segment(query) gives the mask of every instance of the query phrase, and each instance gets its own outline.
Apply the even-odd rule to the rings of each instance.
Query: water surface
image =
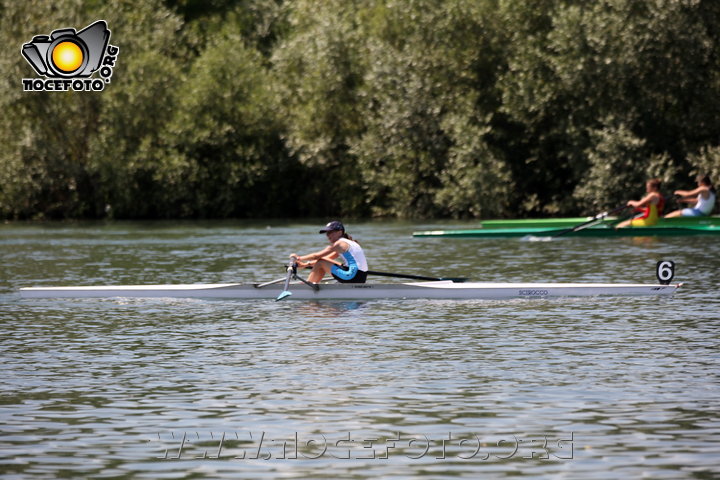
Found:
[[[440,224],[392,222],[349,223],[348,230],[362,242],[373,269],[490,281],[653,282],[656,261],[674,259],[683,286],[673,298],[593,298],[556,300],[305,302],[157,299],[19,299],[16,289],[26,286],[264,281],[283,276],[283,262],[290,252],[306,253],[323,247],[325,240],[313,222],[242,222],[66,224],[11,224],[0,227],[0,425],[0,472],[8,478],[462,478],[495,477],[600,479],[609,478],[711,478],[720,475],[720,374],[720,240],[714,237],[638,239],[561,239],[551,242],[526,242],[516,239],[412,239],[411,231],[440,228]]]

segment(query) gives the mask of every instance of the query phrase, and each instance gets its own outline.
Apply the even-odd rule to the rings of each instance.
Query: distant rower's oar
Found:
[[[620,212],[629,207],[625,205],[607,212],[603,212],[596,215],[589,220],[585,222],[575,226],[562,231],[556,234],[552,235],[552,239],[553,238],[559,237],[569,233],[578,231],[588,227],[600,220],[602,220],[609,216]]]
[[[276,299],[277,302],[293,294],[289,290],[289,285],[291,279],[295,273],[296,265],[293,261],[287,266],[287,275],[285,279],[283,291],[279,295]]]
[[[465,282],[468,278],[460,277],[455,277],[441,278],[424,276],[405,274],[401,274],[388,272],[368,271],[367,272],[368,275],[372,275],[390,277],[411,279],[415,280],[436,281],[451,281],[455,283],[461,283]]]

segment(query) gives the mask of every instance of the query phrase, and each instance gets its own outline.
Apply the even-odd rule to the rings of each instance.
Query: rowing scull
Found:
[[[631,237],[715,235],[720,235],[720,226],[714,225],[683,226],[675,227],[661,226],[625,228],[615,229],[605,224],[602,224],[567,233],[567,237]],[[565,229],[555,228],[551,229],[545,228],[481,228],[479,229],[440,230],[413,232],[413,237],[477,238],[521,238],[525,237],[552,238],[564,233]]]
[[[667,295],[674,293],[681,284],[668,285],[660,284],[551,283],[500,283],[486,282],[454,283],[450,281],[375,284],[339,284],[335,283],[321,284],[316,290],[300,282],[291,284],[292,294],[291,299],[314,300],[421,299],[462,299],[495,300],[522,298],[605,296]],[[283,286],[277,284],[261,286],[254,284],[231,283],[223,284],[132,285],[122,286],[29,287],[20,289],[20,295],[24,298],[185,298],[264,299],[276,299],[283,290]]]

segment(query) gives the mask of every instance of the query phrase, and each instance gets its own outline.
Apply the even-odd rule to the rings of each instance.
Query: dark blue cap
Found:
[[[333,231],[345,231],[345,229],[343,225],[340,221],[330,221],[324,228],[319,231],[320,234],[325,233]]]

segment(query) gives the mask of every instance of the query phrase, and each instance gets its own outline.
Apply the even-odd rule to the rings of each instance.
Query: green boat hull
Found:
[[[441,230],[414,232],[413,237],[449,237],[460,238],[465,237],[488,238],[531,237],[553,237],[562,234],[563,237],[624,237],[661,236],[720,235],[720,225],[710,224],[706,225],[672,226],[658,226],[615,229],[608,225],[599,225],[565,233],[567,229],[579,223],[563,228],[523,227],[509,228],[488,228],[457,230]]]
[[[555,229],[570,228],[588,221],[593,217],[567,217],[565,218],[523,219],[489,220],[484,220],[480,222],[479,228],[488,229],[540,228],[549,229]],[[661,218],[656,226],[659,227],[677,227],[696,226],[715,225],[720,226],[720,216],[711,216],[707,217],[691,217]],[[603,223],[608,223],[613,224],[619,220],[615,217],[607,217]]]

